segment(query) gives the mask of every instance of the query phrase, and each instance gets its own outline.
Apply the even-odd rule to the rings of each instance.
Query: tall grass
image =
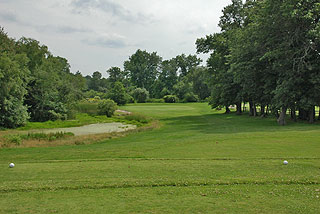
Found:
[[[3,147],[8,147],[13,144],[13,145],[20,146],[23,141],[32,140],[38,140],[49,141],[49,142],[57,140],[63,139],[74,136],[74,134],[70,132],[57,132],[53,133],[37,133],[17,134],[11,134],[3,136],[3,143],[0,144]]]

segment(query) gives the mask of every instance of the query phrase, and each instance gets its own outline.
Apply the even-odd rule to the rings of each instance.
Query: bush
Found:
[[[166,103],[174,103],[178,102],[178,100],[177,96],[173,95],[168,95],[164,96],[163,100],[164,99]]]
[[[5,136],[6,142],[11,144],[20,145],[22,141],[21,137],[18,135],[7,135],[9,136]]]
[[[184,97],[184,102],[198,102],[199,99],[197,95],[196,95],[192,92],[188,93],[186,93]]]
[[[96,103],[92,103],[89,101],[81,101],[83,102],[79,102],[77,105],[76,104],[74,108],[77,112],[82,113],[86,113],[90,115],[96,115],[98,111],[98,103],[94,102]],[[100,101],[101,103],[101,100]]]
[[[163,103],[166,101],[163,99],[157,99],[153,98],[151,99],[147,99],[146,102],[149,103]]]
[[[133,92],[132,94],[135,100],[139,103],[145,103],[149,96],[149,92],[146,89],[142,88],[136,88]]]
[[[118,107],[117,104],[112,100],[109,99],[105,100],[101,100],[103,101],[99,102],[98,107],[98,114],[101,115],[106,115],[108,117],[112,117],[115,111],[115,109],[116,111]]]
[[[130,95],[128,94],[127,93],[125,98],[127,103],[135,103],[135,99]]]
[[[136,121],[142,123],[148,123],[149,121],[147,117],[143,115],[135,113],[133,114],[127,115],[126,114],[125,119],[131,121]]]

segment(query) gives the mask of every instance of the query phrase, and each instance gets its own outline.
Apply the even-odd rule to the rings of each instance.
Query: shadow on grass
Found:
[[[246,114],[240,115],[233,113],[230,114],[209,114],[192,116],[188,116],[174,117],[161,120],[165,122],[168,127],[180,127],[176,130],[184,131],[191,130],[197,131],[201,133],[213,133],[230,134],[246,132],[259,132],[298,131],[307,131],[320,130],[320,122],[318,121],[313,124],[308,124],[306,121],[294,122],[287,118],[287,126],[279,126],[277,123],[276,118],[270,116],[266,118],[256,117],[251,117]]]

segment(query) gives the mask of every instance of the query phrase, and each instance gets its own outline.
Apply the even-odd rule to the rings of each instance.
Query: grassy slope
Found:
[[[311,125],[302,123],[279,127],[273,119],[250,118],[246,116],[224,115],[213,111],[205,104],[141,104],[127,106],[123,109],[148,115],[161,120],[162,128],[90,145],[41,148],[0,149],[0,213],[21,212],[88,212],[93,209],[97,213],[104,211],[128,213],[187,213],[208,213],[214,211],[218,213],[316,213],[320,207],[319,203],[320,175],[320,124]],[[17,166],[13,169],[7,168],[9,162],[15,162]],[[285,166],[281,164],[284,159],[289,160],[289,165]]]

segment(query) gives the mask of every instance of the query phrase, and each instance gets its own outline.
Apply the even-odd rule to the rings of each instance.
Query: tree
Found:
[[[193,92],[198,96],[200,100],[204,100],[210,96],[210,90],[209,85],[210,75],[208,69],[205,67],[196,67],[189,73],[188,77],[192,83],[193,88]]]
[[[29,72],[27,66],[28,60],[25,55],[21,54],[15,55],[11,55],[2,52],[0,55],[0,126],[8,128],[15,128],[24,125],[29,117],[27,110],[27,106],[24,105],[24,97],[27,92],[26,89],[26,85],[28,81],[28,76]]]
[[[251,115],[257,115],[257,107],[260,106],[262,117],[266,112],[266,108],[271,109],[277,118],[280,125],[284,125],[287,110],[291,109],[291,118],[296,119],[295,111],[299,110],[299,117],[312,123],[315,119],[315,106],[320,104],[320,78],[319,63],[320,59],[319,40],[320,5],[317,0],[285,0],[281,1],[273,0],[247,0],[245,4],[240,0],[232,0],[232,4],[224,8],[223,15],[220,20],[221,33],[217,33],[197,40],[197,52],[211,53],[208,63],[208,67],[211,74],[211,95],[210,104],[214,107],[234,103],[249,102]]]
[[[234,73],[230,71],[230,64],[228,63],[228,59],[230,52],[228,41],[227,33],[217,33],[204,38],[198,39],[196,43],[198,52],[207,53],[212,52],[207,62],[209,71],[207,71],[211,74],[211,78],[209,80],[209,86],[211,90],[211,95],[209,103],[212,108],[217,108],[226,107],[226,113],[229,113],[229,105],[234,104],[241,104],[241,100],[238,95],[239,93],[239,87],[234,81]]]
[[[174,59],[171,60],[175,61],[175,63],[177,67],[177,72],[181,78],[188,75],[189,72],[200,64],[202,60],[195,55],[189,55],[187,56],[184,54],[176,56]]]
[[[29,71],[33,72],[36,67],[37,66],[41,65],[44,59],[47,58],[50,53],[48,50],[48,47],[44,45],[40,45],[40,42],[34,39],[23,37],[17,41],[16,45],[17,53],[21,53],[26,54],[29,60],[28,65]]]
[[[118,105],[125,105],[128,101],[128,94],[127,94],[125,89],[122,83],[120,82],[115,82],[114,86],[110,91],[108,96],[111,100],[115,101]]]
[[[141,88],[145,88],[148,92],[149,90],[151,97],[152,95],[153,98],[155,93],[153,89],[153,85],[159,74],[159,72],[160,64],[162,60],[160,56],[158,56],[156,52],[150,53],[146,51],[141,51],[140,49],[136,51],[137,52],[128,58],[130,59],[124,62],[124,66],[125,72],[127,72],[130,79],[131,83],[137,87]]]
[[[107,70],[108,75],[109,75],[108,79],[109,81],[112,85],[116,82],[121,82],[123,83],[125,79],[126,75],[124,71],[123,71],[118,67],[111,67],[111,68]]]

